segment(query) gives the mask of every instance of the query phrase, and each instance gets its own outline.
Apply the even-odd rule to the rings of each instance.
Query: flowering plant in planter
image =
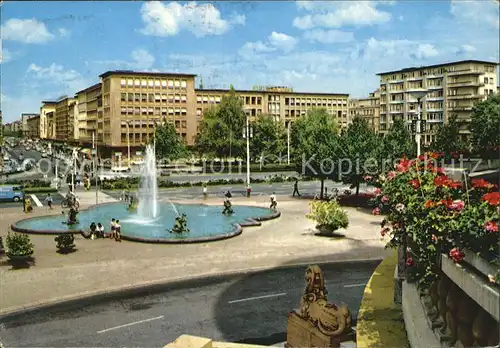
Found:
[[[410,251],[409,258],[413,261],[407,264],[419,286],[428,287],[436,277],[439,266],[439,258],[441,253],[449,254],[453,249],[451,256],[456,262],[460,262],[460,247],[466,247],[474,251],[491,257],[498,245],[498,231],[500,194],[492,191],[497,187],[485,181],[476,180],[471,183],[456,181],[447,176],[437,162],[440,158],[440,154],[428,153],[414,160],[402,159],[396,166],[394,171],[390,171],[383,177],[381,190],[377,196],[378,203],[388,205],[386,218],[382,222],[381,236],[391,236],[386,247],[397,247],[407,245]],[[376,208],[374,214],[381,213]]]

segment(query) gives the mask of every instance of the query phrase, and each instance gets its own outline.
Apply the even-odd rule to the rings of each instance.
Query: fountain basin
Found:
[[[80,233],[88,230],[92,222],[103,224],[106,233],[110,232],[110,222],[112,218],[120,220],[122,239],[140,242],[155,243],[190,243],[212,241],[230,238],[242,233],[242,227],[259,226],[261,222],[279,217],[280,213],[267,208],[251,206],[233,205],[234,214],[230,216],[223,215],[221,205],[213,206],[201,204],[169,204],[158,203],[158,216],[155,220],[149,221],[142,220],[137,216],[129,212],[126,205],[122,203],[107,203],[80,211],[78,215],[79,224],[69,226],[62,223],[67,220],[65,215],[48,216],[23,219],[15,223],[10,227],[14,231],[31,234],[49,234]],[[176,209],[181,214],[186,213],[188,220],[187,226],[191,232],[180,234],[170,233],[169,230],[174,226],[177,215]]]

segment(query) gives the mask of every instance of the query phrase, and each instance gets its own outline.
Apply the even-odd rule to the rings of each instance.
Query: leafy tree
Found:
[[[202,122],[200,122],[200,131],[196,141],[196,147],[200,153],[222,158],[243,155],[246,143],[242,135],[246,120],[242,102],[236,94],[234,88],[231,87],[228,94],[224,95],[221,99],[220,104],[204,111]]]
[[[156,140],[156,146],[155,150],[157,159],[160,159],[170,161],[178,159],[184,157],[187,153],[186,147],[180,135],[177,134],[174,126],[169,123],[165,122],[162,124],[157,126],[155,136]],[[150,143],[153,143],[155,140],[150,138]]]
[[[370,127],[366,119],[359,117],[355,117],[345,132],[341,136],[338,144],[336,153],[339,165],[339,174],[338,178],[344,183],[350,184],[352,188],[356,188],[356,195],[359,194],[359,188],[364,176],[369,174],[373,175],[378,169],[378,165],[376,160],[377,152],[377,148],[379,144],[379,138]]]
[[[461,152],[468,149],[468,146],[466,142],[462,140],[460,133],[460,129],[465,123],[457,119],[456,114],[450,118],[448,123],[442,126],[438,131],[436,135],[436,139],[432,146],[433,151],[439,152],[443,152],[446,154],[450,154],[454,152],[460,151]]]
[[[250,149],[254,158],[259,157],[263,159],[270,155],[278,156],[286,149],[286,131],[283,124],[281,122],[277,121],[270,115],[261,115],[253,125],[253,136],[251,139]]]
[[[319,109],[311,109],[306,116],[298,119],[292,126],[291,132],[292,158],[296,166],[299,173],[321,179],[321,187],[320,198],[323,198],[324,184],[324,180],[334,176],[334,150],[338,138],[339,128],[333,117],[327,113],[326,109],[321,108]]]
[[[384,168],[387,163],[393,163],[394,161],[404,157],[409,158],[414,158],[416,155],[416,143],[412,135],[406,126],[404,120],[400,119],[396,119],[391,126],[388,133],[379,141],[378,152],[378,163],[380,172],[384,172],[386,168]]]
[[[470,129],[472,137],[472,147],[484,158],[498,157],[500,142],[500,94],[498,93],[494,95],[490,95],[488,99],[475,105],[472,111],[472,119],[470,125]]]

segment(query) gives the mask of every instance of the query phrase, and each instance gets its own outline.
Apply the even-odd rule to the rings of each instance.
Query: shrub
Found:
[[[7,252],[5,253],[9,256],[29,256],[33,254],[34,250],[34,246],[31,242],[29,236],[26,234],[17,234],[9,232],[6,239]]]
[[[342,195],[338,197],[339,204],[343,206],[354,207],[368,207],[372,206],[373,202],[374,197],[375,199],[375,194],[367,193],[361,193],[357,195]]]
[[[50,193],[59,191],[56,188],[52,187],[29,187],[31,188],[26,188],[24,189],[24,193],[28,194],[35,193]]]
[[[340,228],[345,228],[349,226],[348,217],[346,212],[344,211],[336,200],[329,201],[314,201],[310,203],[311,209],[311,213],[307,214],[307,218],[314,220],[317,224],[317,230],[324,231],[332,233]]]
[[[67,234],[61,234],[54,238],[55,242],[57,243],[56,246],[59,251],[67,251],[71,250],[75,247],[73,234],[69,233],[65,233]]]

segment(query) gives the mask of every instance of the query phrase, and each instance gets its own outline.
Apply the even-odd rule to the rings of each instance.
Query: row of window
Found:
[[[166,115],[187,116],[187,108],[166,108],[154,107],[156,108],[148,107],[121,107],[121,114],[124,115]]]
[[[154,127],[155,121],[155,120],[151,121],[131,121],[129,125],[129,131],[132,135],[132,133],[137,133],[136,127],[137,128],[143,128]],[[186,128],[187,126],[187,121],[185,120],[167,120],[168,123],[174,124],[176,128]],[[127,123],[122,123],[120,128],[127,128]],[[156,120],[157,122],[155,123],[164,123],[158,121],[160,120]]]
[[[167,89],[165,88],[176,89],[187,89],[187,80],[170,80],[148,79],[121,79],[120,84],[121,88],[160,88]]]
[[[176,94],[144,93],[121,93],[121,101],[134,102],[143,102],[156,103],[160,102],[167,103],[187,103],[187,95],[183,94]]]

